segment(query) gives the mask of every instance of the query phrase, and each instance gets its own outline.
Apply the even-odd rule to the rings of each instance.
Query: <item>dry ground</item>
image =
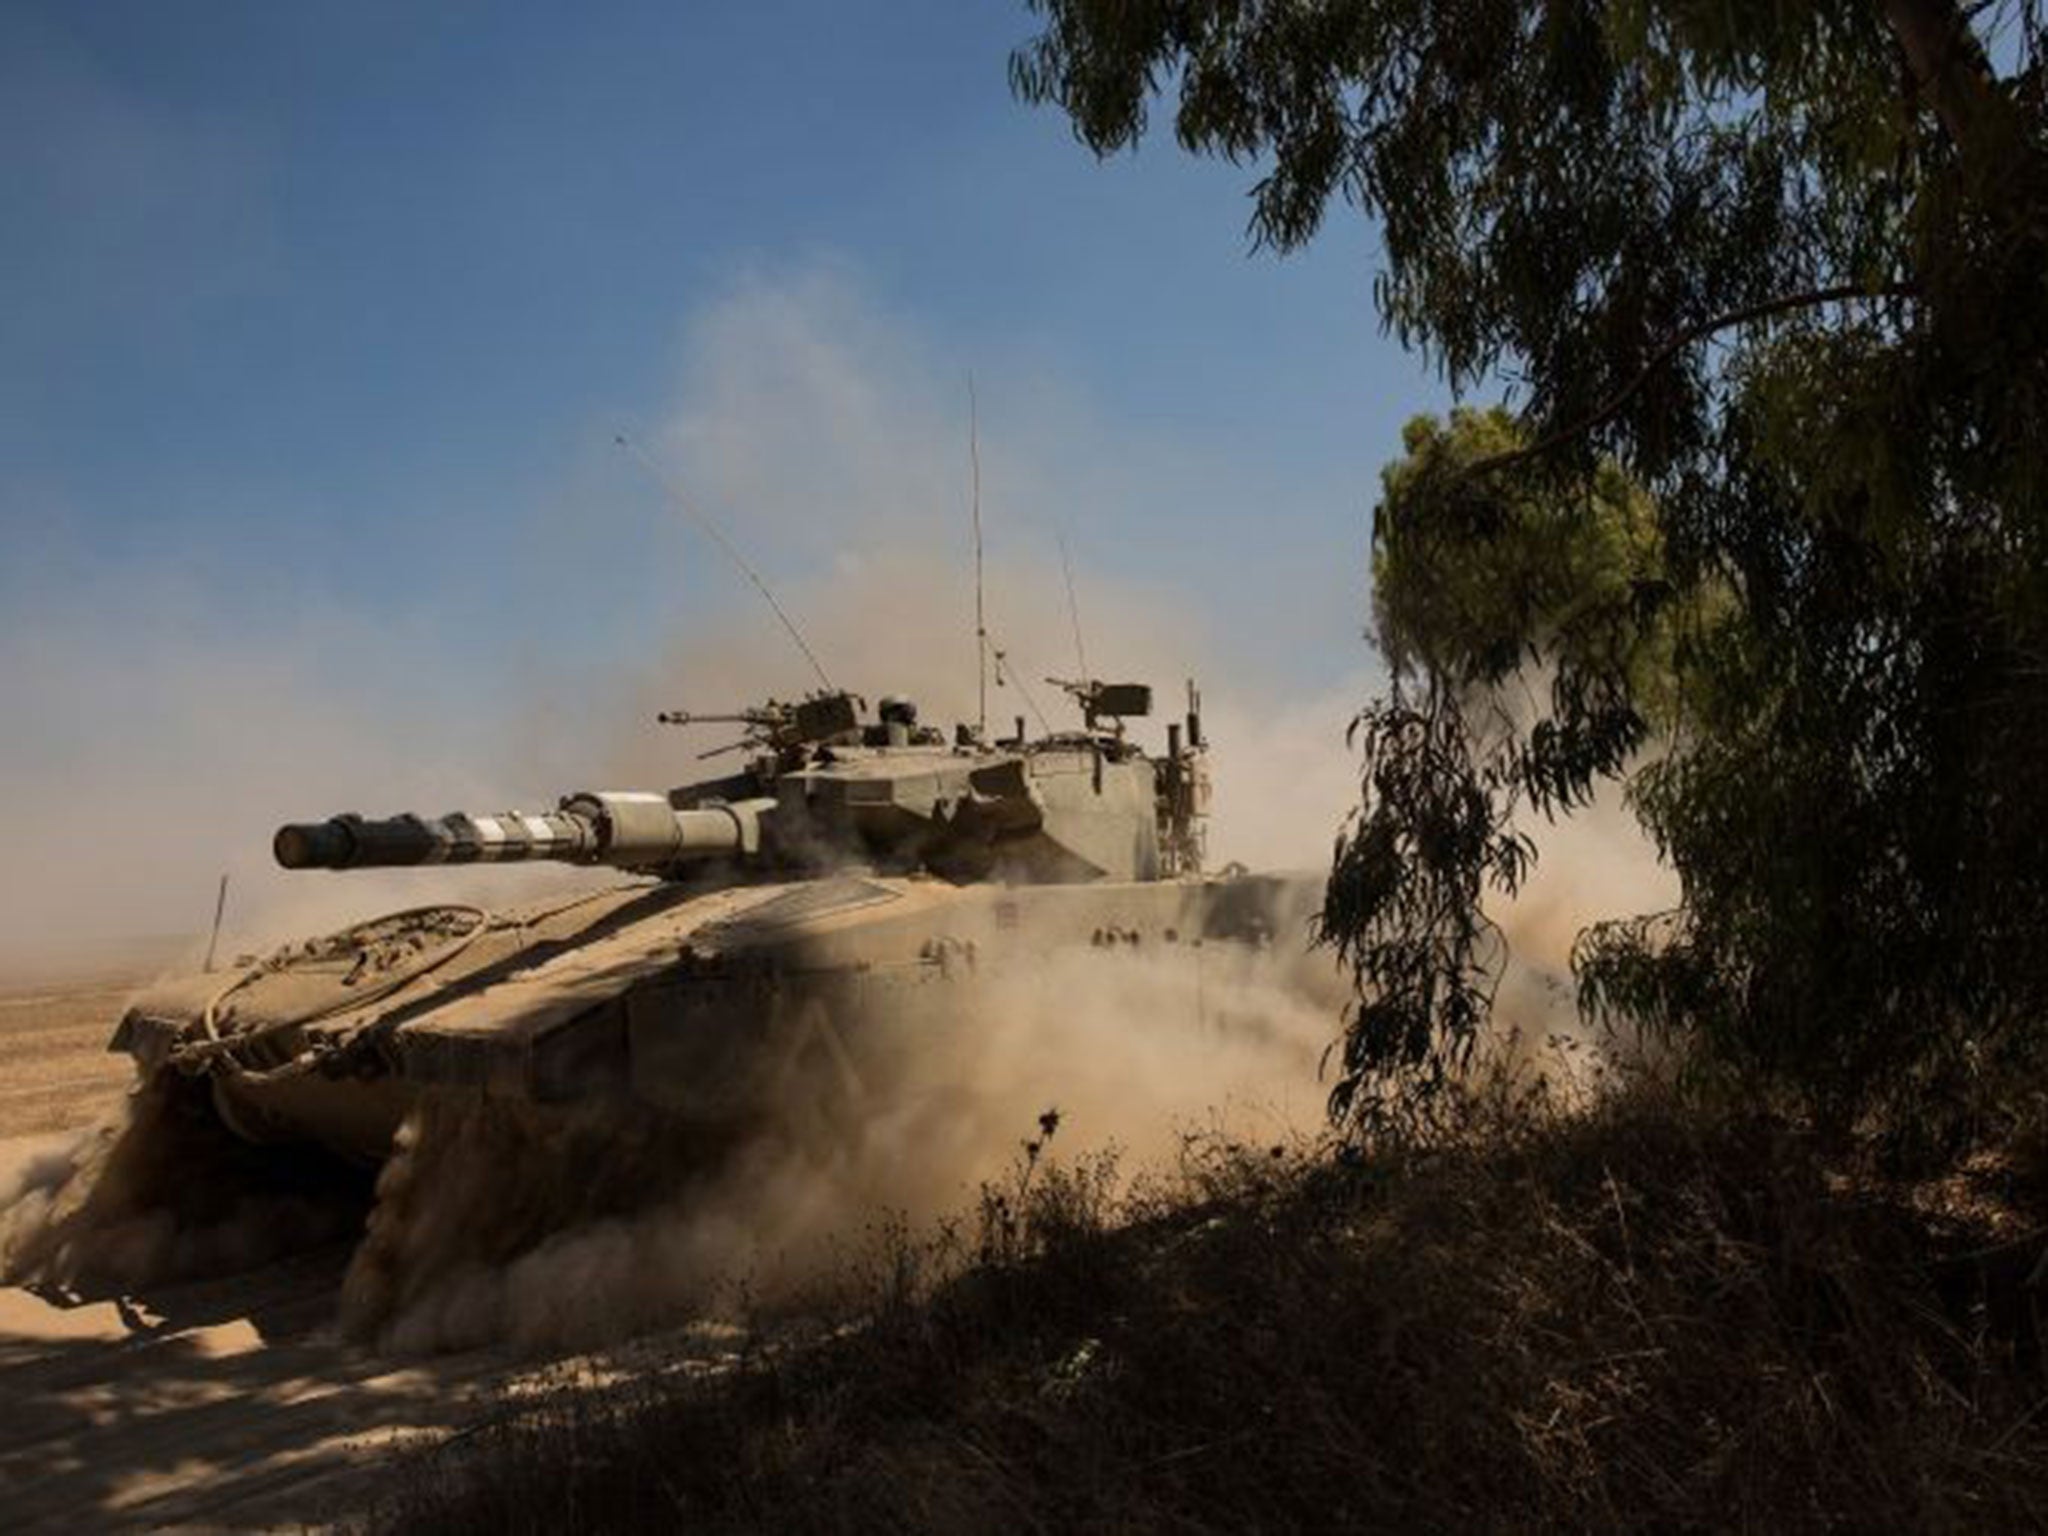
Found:
[[[550,1369],[487,1352],[421,1362],[381,1358],[333,1339],[330,1324],[347,1244],[245,1275],[99,1299],[0,1287],[0,1529],[13,1532],[175,1527],[218,1529],[301,1528],[351,1514],[373,1493],[393,1442],[454,1434]],[[0,985],[0,1192],[10,1191],[21,1168],[120,1108],[131,1065],[104,1049],[136,978],[105,974]],[[668,1355],[704,1354],[666,1341]],[[604,1370],[604,1361],[583,1361],[578,1370]]]
[[[28,987],[0,985],[0,1144],[86,1126],[116,1103],[132,1072],[127,1058],[107,1053],[106,1046],[134,980],[116,976],[80,979],[69,983],[46,981]]]

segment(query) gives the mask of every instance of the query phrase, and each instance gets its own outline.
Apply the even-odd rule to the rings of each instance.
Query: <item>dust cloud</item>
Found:
[[[204,1083],[161,1079],[137,1088],[99,1123],[50,1144],[22,1162],[0,1186],[0,1284],[45,1286],[81,1295],[120,1294],[185,1279],[243,1272],[288,1254],[347,1239],[361,1224],[371,1188],[365,1175],[320,1153],[243,1144],[206,1111]]]
[[[649,1115],[596,1110],[562,1114],[454,1101],[423,1105],[381,1177],[377,1205],[344,1292],[344,1326],[399,1352],[446,1350],[504,1341],[523,1349],[580,1347],[677,1318],[776,1308],[830,1276],[866,1233],[887,1222],[917,1233],[970,1207],[980,1183],[1000,1179],[1046,1110],[1058,1111],[1060,1158],[1113,1154],[1124,1177],[1170,1168],[1188,1133],[1231,1137],[1254,1145],[1293,1144],[1317,1134],[1323,1108],[1316,1063],[1329,1035],[1338,982],[1328,957],[1277,941],[1269,948],[1217,945],[1033,953],[1025,949],[930,1013],[845,1020],[853,1082],[836,1074],[793,1085],[767,1124],[750,1133],[696,1133]]]

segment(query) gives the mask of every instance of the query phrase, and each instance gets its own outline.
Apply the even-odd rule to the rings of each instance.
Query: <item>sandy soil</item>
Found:
[[[394,1445],[456,1433],[502,1405],[502,1392],[554,1370],[487,1351],[424,1361],[382,1358],[334,1340],[329,1330],[347,1244],[242,1276],[154,1289],[150,1294],[88,1299],[0,1287],[0,1528],[12,1532],[164,1527],[230,1529],[317,1527],[360,1511],[374,1498]],[[104,978],[0,991],[0,1189],[24,1160],[118,1108],[130,1066],[104,1049],[128,991],[127,983]]]
[[[116,1102],[133,1074],[128,1058],[108,1053],[106,1047],[133,983],[117,978],[89,978],[68,985],[45,983],[31,989],[0,989],[0,1141],[87,1125]]]

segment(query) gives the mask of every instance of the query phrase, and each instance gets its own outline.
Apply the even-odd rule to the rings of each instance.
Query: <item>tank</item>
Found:
[[[352,813],[278,828],[272,847],[281,866],[306,871],[547,861],[612,868],[640,878],[502,909],[448,902],[389,913],[234,967],[165,982],[133,1000],[111,1045],[135,1058],[145,1079],[206,1097],[228,1129],[251,1143],[313,1142],[370,1163],[388,1156],[399,1124],[426,1097],[655,1111],[666,1120],[714,1129],[857,1103],[883,1052],[913,1050],[934,1031],[974,1028],[977,987],[1040,966],[1054,951],[1085,948],[1165,967],[1199,989],[1206,945],[1265,946],[1315,906],[1314,880],[1203,869],[1209,782],[1197,694],[1151,752],[1133,734],[1153,705],[1146,685],[1060,682],[1079,714],[1078,729],[994,738],[975,728],[931,729],[908,700],[826,692],[722,715],[663,714],[670,725],[737,725],[740,739],[702,756],[738,756],[739,771],[668,789],[572,792],[551,809],[369,819]]]

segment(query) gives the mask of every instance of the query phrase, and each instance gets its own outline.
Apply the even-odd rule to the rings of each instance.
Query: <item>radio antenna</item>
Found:
[[[978,736],[985,741],[987,733],[988,634],[985,622],[984,593],[984,547],[980,503],[980,466],[978,448],[978,410],[972,372],[967,377],[970,417],[971,506],[974,538],[975,573],[975,616],[977,652],[978,713]]]
[[[1007,664],[1009,672],[1009,680],[1014,682],[1026,703],[1038,720],[1041,728],[1049,736],[1053,734],[1051,724],[1024,680],[1024,673],[1028,668],[1009,661],[1009,651],[998,646],[994,651],[996,677],[998,686],[1004,686],[1004,672]]]
[[[1055,531],[1061,562],[1079,668],[1079,676],[1085,682],[1092,679],[1086,659],[1080,618],[1067,542],[1063,530],[1056,526]]]
[[[634,457],[653,481],[666,495],[721,551],[734,566],[758,591],[828,692],[838,691],[794,622],[776,599],[763,580],[710,518],[697,509],[637,442],[618,432],[614,442]]]

